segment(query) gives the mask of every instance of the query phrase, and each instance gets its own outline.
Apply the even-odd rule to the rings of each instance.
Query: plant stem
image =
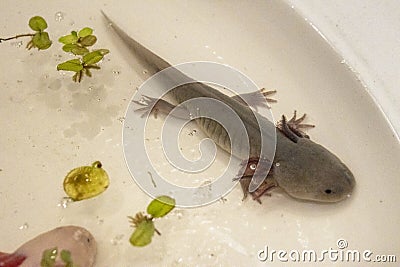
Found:
[[[160,232],[155,228],[154,227],[155,232],[160,236],[161,236],[161,232]]]
[[[12,37],[4,38],[0,38],[0,43],[4,41],[6,41],[16,39],[22,37],[31,37],[35,35],[34,33],[30,33],[28,34],[20,34]]]

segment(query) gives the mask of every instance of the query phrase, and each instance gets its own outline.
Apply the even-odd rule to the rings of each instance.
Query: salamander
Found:
[[[200,97],[215,99],[224,103],[237,113],[243,122],[248,134],[249,146],[248,158],[243,158],[243,172],[239,178],[245,197],[249,192],[255,200],[259,201],[260,197],[273,188],[279,187],[289,195],[296,199],[320,202],[337,202],[348,198],[354,190],[355,184],[355,179],[351,171],[338,157],[323,146],[311,140],[308,135],[303,132],[303,128],[310,126],[302,123],[305,117],[296,118],[296,114],[288,121],[284,115],[276,125],[253,110],[241,100],[239,96],[231,97],[203,83],[198,82],[179,86],[168,92],[179,104],[188,100]],[[169,63],[151,51],[129,36],[103,13],[105,17],[117,34],[135,55],[140,63],[144,65],[150,75],[171,67]],[[223,126],[209,118],[204,117],[195,119],[198,125],[218,146],[229,153],[233,151],[231,144],[241,143],[234,140],[227,141],[228,134]],[[261,135],[265,132],[267,134],[276,129],[276,141],[275,156],[271,159],[260,158]],[[266,168],[268,172],[262,183],[255,190],[249,191],[249,183],[258,168]],[[162,99],[153,99],[147,96],[144,103],[137,103],[143,105],[150,105],[157,100],[157,109],[166,112],[171,111],[174,105]],[[190,111],[200,108],[190,105],[185,107]],[[259,92],[267,98],[268,92]],[[240,158],[240,147],[239,152],[236,156]]]

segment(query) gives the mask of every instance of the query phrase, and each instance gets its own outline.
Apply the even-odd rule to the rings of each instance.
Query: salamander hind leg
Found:
[[[138,108],[133,111],[136,112],[142,112],[141,117],[144,117],[150,114],[151,113],[153,113],[153,115],[156,119],[159,110],[160,109],[155,106],[159,105],[158,102],[160,99],[155,98],[143,95],[142,96],[140,100],[133,100],[131,101],[139,106]]]
[[[232,97],[232,100],[233,99],[243,104],[247,104],[254,108],[256,110],[258,110],[258,108],[265,107],[269,108],[271,107],[267,104],[270,103],[275,103],[278,101],[269,97],[269,96],[276,93],[276,90],[272,90],[268,91],[264,88],[261,89],[257,91],[238,95]]]
[[[177,106],[165,100],[142,95],[141,99],[139,101],[135,100],[131,101],[139,106],[139,107],[133,111],[138,112],[142,112],[141,117],[144,117],[152,113],[156,119],[159,113],[165,114],[169,114],[171,113],[174,117],[182,119],[190,119],[189,113],[186,109],[181,106]]]
[[[285,115],[282,115],[282,119],[278,122],[277,127],[278,129],[290,139],[294,142],[297,143],[299,138],[308,138],[309,140],[309,136],[303,131],[303,129],[312,128],[316,126],[314,125],[301,123],[305,120],[306,114],[304,114],[299,118],[297,118],[297,115],[295,110],[292,118],[288,121],[287,120]]]

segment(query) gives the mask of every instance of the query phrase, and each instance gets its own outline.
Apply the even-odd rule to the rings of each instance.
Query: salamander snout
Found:
[[[345,199],[349,197],[352,193],[354,189],[355,185],[355,180],[353,175],[349,169],[343,164],[343,165],[340,171],[336,172],[334,176],[332,176],[330,180],[326,180],[322,183],[320,188],[321,192],[320,196],[322,201],[331,202],[337,202]]]

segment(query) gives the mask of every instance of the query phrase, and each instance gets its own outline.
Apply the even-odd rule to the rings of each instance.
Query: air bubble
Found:
[[[69,197],[63,197],[60,202],[57,206],[60,207],[64,208],[64,209],[68,207],[68,206],[72,201],[73,200]]]
[[[118,234],[120,235],[117,235],[110,241],[112,245],[117,246],[115,245],[120,245],[122,242],[122,240],[124,236],[123,234]]]
[[[22,46],[23,44],[23,42],[22,41],[18,41],[16,42],[12,42],[11,45],[17,47],[18,48]]]
[[[63,12],[59,11],[60,12],[55,13],[55,21],[58,21],[59,22],[63,20],[65,15]]]
[[[23,225],[19,226],[20,231],[21,230],[24,230],[29,228],[29,224],[25,222]]]

